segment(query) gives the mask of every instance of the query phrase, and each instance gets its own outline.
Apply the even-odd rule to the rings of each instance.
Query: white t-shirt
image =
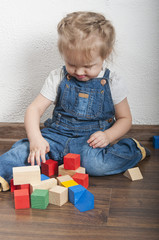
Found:
[[[56,98],[58,87],[64,76],[64,72],[62,67],[51,71],[51,72],[45,81],[45,82],[40,92],[43,96],[50,100],[54,102]],[[116,73],[110,71],[109,79],[109,83],[111,92],[112,98],[114,105],[119,103],[124,99],[127,97],[127,89],[126,89],[124,81],[116,75]],[[103,67],[102,71],[99,73],[98,77],[101,78],[102,78],[105,72],[106,68],[107,67]]]

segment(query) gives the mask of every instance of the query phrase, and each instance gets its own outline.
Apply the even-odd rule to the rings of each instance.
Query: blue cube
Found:
[[[153,145],[155,149],[159,149],[159,136],[153,136]]]
[[[69,195],[69,200],[72,204],[76,204],[81,197],[82,195],[86,190],[86,188],[85,188],[81,185],[74,185],[76,186],[69,187],[68,189],[69,193],[68,191]]]

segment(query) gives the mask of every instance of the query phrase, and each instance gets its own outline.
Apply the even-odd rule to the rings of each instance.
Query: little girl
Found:
[[[56,160],[62,165],[63,156],[70,152],[81,155],[81,165],[86,168],[87,173],[94,176],[101,176],[120,173],[135,166],[138,162],[146,157],[150,153],[147,149],[143,147],[134,139],[122,139],[113,145],[114,141],[120,138],[127,133],[131,126],[132,120],[127,98],[127,94],[122,80],[107,68],[105,60],[107,59],[113,50],[115,39],[115,33],[114,28],[110,22],[103,15],[92,12],[73,12],[62,19],[58,25],[58,47],[65,63],[64,67],[52,71],[46,80],[40,93],[27,109],[25,116],[25,126],[28,139],[23,139],[14,144],[11,149],[0,157],[0,176],[1,190],[5,191],[9,189],[9,182],[12,177],[12,167],[39,164],[50,158]],[[48,119],[45,123],[45,128],[40,132],[40,118],[53,101],[55,104],[52,119]]]

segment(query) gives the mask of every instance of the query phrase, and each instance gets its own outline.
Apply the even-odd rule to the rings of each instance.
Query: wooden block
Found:
[[[87,174],[80,173],[77,173],[71,177],[75,180],[74,181],[86,188],[88,188],[89,184],[89,175]]]
[[[26,166],[22,167],[13,167],[13,181],[14,185],[28,184],[32,183],[36,183],[40,182],[41,178],[40,180],[40,167],[38,166]]]
[[[33,193],[31,195],[31,208],[40,209],[46,209],[49,203],[49,194],[48,190],[40,189],[35,189]]]
[[[41,174],[41,181],[46,180],[51,178],[43,174]]]
[[[80,167],[80,155],[78,154],[68,153],[68,154],[64,156],[63,161],[64,159],[64,169],[71,170],[75,170]]]
[[[76,208],[81,212],[83,212],[94,209],[94,195],[87,190],[81,195],[81,196],[78,201],[75,205]]]
[[[27,189],[29,193],[30,196],[30,184],[24,184],[22,185],[17,185],[18,189]]]
[[[143,179],[143,177],[141,173],[139,168],[137,167],[133,168],[131,168],[126,171],[123,175],[133,181],[138,180],[139,180]]]
[[[13,192],[15,192],[13,191],[17,189],[17,186],[14,185],[13,180],[12,178],[10,181],[10,191]]]
[[[75,173],[79,172],[77,173],[85,173],[85,168],[81,167],[77,168],[79,169],[73,170],[68,170],[64,169],[64,164],[63,164],[59,166],[58,169],[59,175],[63,175],[61,176],[66,175],[68,175],[73,176]]]
[[[48,190],[57,185],[57,180],[54,178],[49,178],[51,179],[44,180],[40,182],[37,184],[30,184],[30,193],[34,192],[35,189],[41,189]]]
[[[159,149],[159,136],[153,136],[153,145],[155,149]]]
[[[68,175],[63,175],[65,176],[59,176],[55,179],[57,179],[57,182],[60,186],[61,184],[61,183],[66,181],[73,180],[73,178],[72,177]]]
[[[41,163],[41,170],[42,174],[44,174],[49,177],[55,175],[59,174],[58,173],[58,162],[51,159],[48,160],[47,159],[45,163]]]
[[[13,180],[12,178],[10,181],[10,186],[11,192],[14,192],[14,190],[23,189],[28,189],[30,195],[30,184],[14,185]]]
[[[78,183],[77,183],[73,180],[68,180],[70,181],[61,182],[61,185],[67,188],[71,187],[72,186],[78,185]]]
[[[67,188],[60,186],[56,185],[58,186],[56,186],[49,190],[49,203],[59,206],[61,206],[65,204],[67,201],[68,203],[68,188]]]
[[[18,190],[14,190],[14,197],[15,209],[19,209],[30,208],[30,200],[29,193],[28,189],[20,189]]]
[[[81,185],[78,185],[70,187],[68,189],[69,200],[72,204],[76,204],[79,200],[82,195],[86,190],[86,188],[85,188]]]

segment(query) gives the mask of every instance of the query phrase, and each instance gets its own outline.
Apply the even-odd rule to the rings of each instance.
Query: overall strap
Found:
[[[104,78],[108,80],[109,80],[110,70],[108,69],[106,69],[104,74],[103,77]]]

